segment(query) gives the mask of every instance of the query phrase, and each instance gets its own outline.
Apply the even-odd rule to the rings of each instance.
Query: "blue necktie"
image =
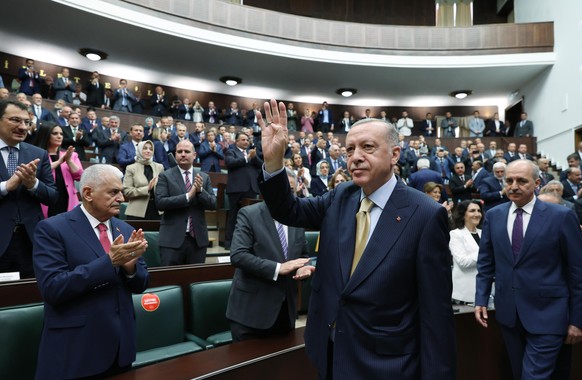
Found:
[[[7,168],[10,178],[14,173],[18,165],[17,154],[18,149],[14,147],[8,145],[7,149],[9,153],[8,156],[7,164]]]
[[[285,259],[286,261],[288,258],[288,247],[287,240],[285,234],[283,225],[279,223],[277,223],[277,230],[280,241]]]
[[[517,261],[523,242],[523,208],[518,208],[515,210],[516,216],[513,226],[512,235],[512,251],[514,256],[514,260]]]

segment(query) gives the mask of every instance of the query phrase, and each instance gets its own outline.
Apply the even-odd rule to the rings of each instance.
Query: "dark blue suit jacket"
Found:
[[[201,144],[198,152],[198,156],[200,160],[201,168],[200,170],[206,172],[221,172],[220,160],[224,160],[224,155],[221,146],[216,142],[216,152],[212,151],[208,141],[204,140]]]
[[[262,193],[273,217],[284,224],[321,231],[317,267],[312,282],[312,290],[305,338],[307,354],[315,364],[320,376],[324,379],[327,371],[328,343],[334,325],[335,335],[333,370],[334,379],[454,379],[456,370],[455,331],[450,300],[452,285],[448,243],[449,239],[446,209],[426,196],[398,182],[384,209],[354,274],[350,276],[356,227],[355,216],[359,207],[361,189],[351,182],[343,183],[322,197],[295,198],[284,171],[267,181],[259,179]]]
[[[17,75],[21,82],[20,91],[30,96],[36,93],[40,93],[41,89],[40,83],[42,79],[36,71],[34,73],[32,78],[28,74],[25,66],[19,68]],[[32,87],[31,85],[31,78],[32,80]]]
[[[487,177],[486,177],[478,188],[480,194],[480,198],[484,201],[483,210],[485,212],[494,207],[500,204],[510,202],[506,195],[501,196],[500,192],[502,189],[498,179],[492,175]]]
[[[32,238],[37,223],[44,218],[40,204],[42,203],[47,205],[52,204],[57,200],[58,194],[56,189],[47,151],[26,143],[20,143],[19,146],[18,164],[28,163],[33,160],[39,158],[40,161],[37,167],[37,172],[36,176],[39,181],[36,191],[32,193],[21,184],[15,191],[10,192],[5,196],[0,195],[0,221],[3,225],[0,229],[0,257],[4,254],[11,240],[16,219],[18,213],[20,214],[21,222],[25,226],[28,236]],[[6,164],[0,154],[0,182],[7,181],[10,177],[7,170]]]
[[[129,165],[134,163],[135,161],[136,150],[133,141],[129,141],[120,145],[119,151],[117,155],[117,163],[124,168]]]
[[[511,202],[491,209],[485,216],[477,265],[478,271],[475,304],[481,306],[487,305],[492,283],[495,278],[495,295],[496,317],[499,323],[507,327],[514,327],[517,314],[528,334],[541,334],[566,335],[568,324],[582,327],[582,238],[577,219],[573,211],[561,205],[551,204],[536,200],[518,259],[515,262],[507,229],[507,221]]]
[[[115,361],[121,366],[129,365],[135,360],[136,344],[134,311],[131,294],[143,292],[147,287],[149,277],[145,262],[141,257],[138,261],[135,276],[129,279],[120,268],[114,268],[80,206],[69,212],[39,222],[34,237],[33,261],[39,288],[44,301],[44,326],[39,351],[36,379],[59,379],[84,377],[100,373],[108,369]],[[113,217],[111,223],[113,239],[122,234],[126,242],[134,228]]]
[[[168,152],[166,152],[163,143],[159,140],[155,140],[153,141],[154,145],[154,155],[153,159],[154,161],[163,165],[165,170],[169,169],[170,167],[168,159]]]

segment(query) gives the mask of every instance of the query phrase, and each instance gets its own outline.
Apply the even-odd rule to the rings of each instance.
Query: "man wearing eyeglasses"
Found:
[[[31,238],[38,221],[43,219],[40,204],[50,205],[57,200],[57,192],[51,170],[48,152],[24,142],[31,121],[26,106],[21,103],[13,101],[0,101],[0,222],[2,226],[0,230],[0,273],[19,272],[19,278],[27,278],[34,277],[32,262],[32,249]]]

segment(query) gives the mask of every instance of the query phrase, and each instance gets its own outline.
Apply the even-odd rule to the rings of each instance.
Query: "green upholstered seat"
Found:
[[[133,302],[136,316],[137,334],[137,355],[132,367],[138,367],[198,351],[203,350],[200,346],[192,341],[187,339],[184,322],[184,314],[182,290],[179,286],[166,286],[148,289],[143,294],[153,293],[159,297],[159,307],[153,311],[147,311],[142,305],[142,294],[133,294]]]
[[[307,241],[308,245],[309,252],[311,256],[316,256],[317,252],[316,250],[317,242],[319,235],[319,231],[306,231],[305,233],[305,237]]]
[[[144,253],[143,257],[147,264],[148,268],[158,267],[162,265],[159,250],[159,231],[144,231],[144,236],[148,243],[148,247],[145,253]]]
[[[41,336],[43,324],[43,304],[32,304],[9,307],[0,309],[0,378],[7,379],[34,379],[37,362],[38,348]]]
[[[120,205],[120,212],[117,218],[121,220],[126,220],[126,214],[125,214],[127,206],[128,206],[128,202],[121,202]]]
[[[232,342],[232,337],[230,331],[230,323],[225,316],[232,280],[222,280],[218,281],[213,281],[194,283],[189,286],[190,296],[190,319],[187,327],[192,339],[205,348],[210,348]]]

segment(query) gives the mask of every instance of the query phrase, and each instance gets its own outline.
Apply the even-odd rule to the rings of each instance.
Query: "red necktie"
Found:
[[[111,248],[111,243],[108,236],[107,231],[107,227],[104,223],[100,223],[97,227],[98,227],[100,234],[99,233],[99,238],[100,242],[104,249],[105,253],[109,253],[109,252]]]

